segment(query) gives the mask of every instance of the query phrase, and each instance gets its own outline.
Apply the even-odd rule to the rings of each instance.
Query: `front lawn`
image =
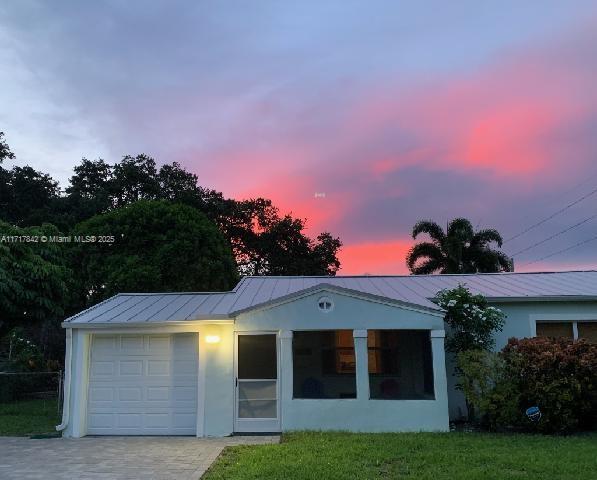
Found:
[[[56,433],[55,428],[60,422],[57,407],[57,399],[51,399],[39,400],[34,400],[18,401],[10,403],[0,403],[0,436],[25,436],[39,434]]]
[[[265,479],[302,480],[404,478],[437,480],[444,479],[458,480],[483,479],[554,479],[595,480],[597,473],[597,435],[589,435],[565,437],[469,433],[434,433],[368,434],[298,432],[283,435],[282,443],[278,445],[238,446],[227,448],[203,478],[208,480],[221,479]]]

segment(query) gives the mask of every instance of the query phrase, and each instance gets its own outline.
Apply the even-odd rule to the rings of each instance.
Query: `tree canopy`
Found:
[[[217,228],[205,215],[189,206],[162,201],[143,200],[94,217],[78,225],[73,232],[74,236],[95,237],[95,241],[88,243],[79,243],[72,248],[73,268],[83,292],[89,295],[88,302],[93,303],[120,292],[191,291],[218,291],[231,289],[238,280],[236,268],[229,245]]]
[[[511,259],[501,251],[491,248],[491,243],[501,247],[503,242],[500,233],[494,229],[486,229],[475,231],[470,221],[464,218],[457,218],[450,221],[445,232],[437,223],[430,220],[419,221],[413,228],[412,233],[413,240],[422,234],[428,234],[429,240],[416,243],[407,254],[406,263],[412,274],[423,274],[440,273],[444,274],[457,273],[491,273],[505,271],[513,271],[513,265]]]
[[[70,232],[78,223],[125,206],[140,200],[165,200],[184,204],[199,210],[217,225],[231,247],[241,275],[334,275],[341,265],[337,257],[342,242],[328,232],[322,232],[313,239],[305,233],[306,220],[281,214],[270,200],[262,198],[239,200],[225,198],[222,193],[199,186],[197,175],[187,171],[177,163],[165,164],[158,168],[154,159],[145,154],[125,157],[112,166],[102,159],[90,160],[83,158],[80,164],[74,167],[74,172],[63,194],[59,189],[57,183],[48,175],[28,167],[13,167],[10,171],[0,167],[0,218],[19,226],[37,225],[46,222],[55,224],[61,231]]]
[[[4,333],[15,325],[39,325],[46,320],[55,321],[63,318],[69,302],[69,287],[71,275],[61,244],[40,241],[36,242],[26,242],[18,239],[26,236],[37,237],[59,235],[60,233],[53,225],[45,224],[39,227],[20,228],[0,221],[0,313],[0,332]]]

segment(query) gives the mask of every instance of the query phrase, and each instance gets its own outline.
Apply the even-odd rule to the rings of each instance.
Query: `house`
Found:
[[[306,429],[337,429],[359,431],[447,431],[450,418],[461,417],[464,408],[444,353],[444,312],[432,301],[439,290],[463,284],[476,293],[481,293],[507,314],[506,326],[496,337],[497,348],[501,348],[509,337],[556,335],[597,340],[597,271],[578,272],[408,276],[294,277],[246,277],[229,293],[143,293],[119,294],[64,321],[67,343],[63,424],[57,427],[65,436],[104,435],[177,435],[224,436],[239,432],[272,432]]]

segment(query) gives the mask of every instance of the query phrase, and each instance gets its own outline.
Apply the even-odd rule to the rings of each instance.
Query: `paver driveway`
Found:
[[[4,480],[32,480],[36,479],[53,480],[63,479],[94,480],[164,479],[175,480],[198,480],[220,453],[226,445],[272,443],[280,441],[278,436],[240,436],[214,439],[202,439],[187,437],[87,437],[79,439],[43,439],[39,440],[13,437],[0,437],[0,478]]]

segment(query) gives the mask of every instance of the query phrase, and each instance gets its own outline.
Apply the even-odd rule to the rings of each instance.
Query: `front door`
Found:
[[[280,419],[277,340],[277,335],[273,333],[236,333],[236,369],[235,392],[236,399],[235,412],[235,432],[280,432]]]

